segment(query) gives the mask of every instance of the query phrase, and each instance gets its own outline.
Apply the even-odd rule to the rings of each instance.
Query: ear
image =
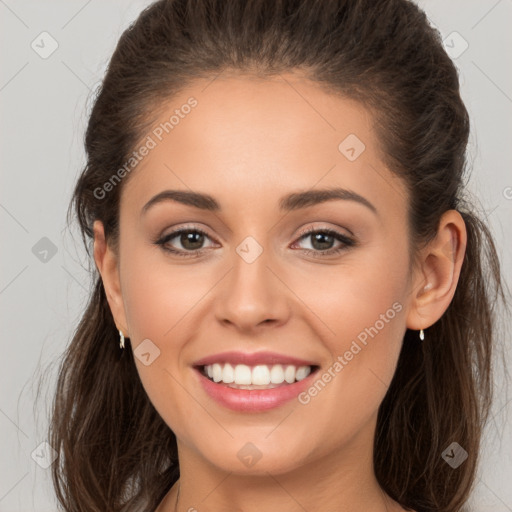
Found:
[[[457,210],[448,210],[443,215],[440,220],[436,236],[420,253],[419,261],[415,267],[411,293],[412,298],[406,324],[409,329],[417,330],[425,329],[438,321],[447,309],[455,293],[466,249],[467,235],[464,220]]]
[[[104,227],[101,221],[96,220],[93,225],[94,239],[94,258],[102,279],[108,302],[118,330],[121,330],[125,336],[129,336],[121,291],[119,275],[118,260],[117,256],[109,245],[105,240]]]

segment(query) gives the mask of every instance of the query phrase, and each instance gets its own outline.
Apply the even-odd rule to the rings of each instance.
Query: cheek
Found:
[[[393,350],[389,344],[394,340],[400,341],[405,322],[404,315],[399,313],[406,308],[408,277],[408,257],[406,245],[398,240],[349,254],[338,265],[310,267],[305,267],[300,271],[293,269],[285,274],[286,281],[307,308],[301,306],[304,313],[308,307],[311,313],[306,320],[311,323],[316,315],[317,332],[324,334],[323,339],[333,356],[348,350],[351,342],[361,334],[360,338],[364,340],[366,329],[377,326],[379,338],[389,339],[390,343],[379,345],[376,350]]]
[[[330,354],[330,359],[313,384],[299,400],[309,410],[306,416],[321,417],[325,410],[331,411],[324,427],[330,432],[335,431],[342,437],[358,431],[365,422],[375,415],[394,375],[405,330],[405,320],[408,274],[408,258],[407,247],[398,243],[346,259],[344,266],[332,267],[331,272],[317,273],[314,281],[300,287],[298,278],[293,288],[300,297],[307,298],[306,304],[316,315],[317,332],[322,332],[322,341]],[[341,424],[345,425],[343,429],[337,428]],[[308,322],[314,317],[310,315]]]
[[[154,407],[176,435],[187,440],[190,423],[196,421],[200,424],[206,422],[202,410],[189,394],[188,370],[182,367],[190,361],[182,362],[188,343],[199,333],[197,311],[202,301],[219,277],[208,275],[198,267],[195,271],[184,271],[184,267],[168,264],[162,256],[155,255],[155,251],[143,251],[133,246],[124,253],[131,255],[124,260],[124,265],[121,269],[123,296],[135,363],[143,386]],[[149,349],[151,360],[149,365],[144,364],[143,359],[138,357],[146,340],[150,340],[152,344]]]
[[[193,314],[194,309],[212,286],[215,280],[210,271],[196,266],[192,272],[189,267],[168,263],[162,255],[156,255],[154,250],[145,252],[134,247],[129,257],[124,262],[124,266],[121,271],[125,309],[132,336],[138,340],[148,338],[153,340],[157,345],[162,345],[168,342],[179,343],[180,338],[176,335],[181,329],[183,320],[187,319],[188,315]]]

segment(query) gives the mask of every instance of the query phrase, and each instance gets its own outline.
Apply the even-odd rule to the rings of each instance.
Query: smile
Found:
[[[270,389],[283,384],[292,384],[305,378],[311,373],[312,367],[308,366],[283,365],[279,364],[273,365],[262,365],[250,366],[243,364],[232,365],[229,363],[222,364],[217,363],[210,365],[203,366],[203,371],[204,375],[214,382],[218,383],[229,384],[231,388],[244,389]]]
[[[320,367],[316,366],[294,368],[293,364],[280,369],[278,365],[263,369],[261,364],[251,368],[244,365],[237,365],[231,370],[227,368],[227,380],[230,380],[230,372],[232,371],[234,380],[227,383],[223,381],[226,365],[214,364],[209,367],[212,378],[208,374],[208,367],[195,367],[194,370],[199,380],[199,384],[208,397],[224,408],[239,412],[254,413],[263,412],[283,406],[295,398],[312,384],[314,378]],[[254,384],[254,382],[261,382],[263,378],[267,381],[272,377],[277,381],[284,379],[280,382],[270,382],[266,384]],[[235,377],[240,377],[237,382],[249,382],[249,371],[251,384],[237,384]],[[215,383],[214,376],[220,379]],[[242,368],[237,370],[237,366]]]

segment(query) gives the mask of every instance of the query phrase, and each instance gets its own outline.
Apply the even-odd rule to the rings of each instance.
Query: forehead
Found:
[[[151,138],[153,146],[141,160],[130,177],[123,195],[142,201],[166,188],[201,191],[227,199],[235,197],[254,204],[270,201],[273,196],[279,197],[293,189],[340,186],[357,191],[363,191],[378,204],[386,193],[404,196],[403,186],[382,162],[379,143],[373,130],[373,119],[368,110],[354,100],[327,92],[318,85],[297,75],[284,74],[272,79],[264,79],[246,76],[224,76],[196,81],[158,108],[157,119],[143,139]]]

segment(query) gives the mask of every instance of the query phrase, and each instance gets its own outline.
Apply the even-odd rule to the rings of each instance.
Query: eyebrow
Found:
[[[376,207],[364,197],[353,191],[341,188],[331,188],[327,189],[319,189],[300,192],[292,193],[280,199],[279,204],[280,211],[292,211],[309,207],[329,201],[334,200],[342,200],[353,201],[362,204],[374,213],[378,215]],[[141,214],[145,213],[152,207],[157,204],[167,201],[174,201],[189,206],[208,211],[217,212],[221,210],[220,204],[210,195],[196,192],[181,190],[164,190],[153,197],[146,203],[142,209]]]

